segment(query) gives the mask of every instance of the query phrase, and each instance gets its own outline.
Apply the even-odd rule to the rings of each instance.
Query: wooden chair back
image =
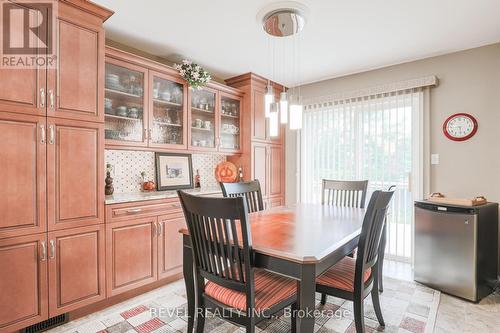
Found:
[[[191,240],[196,271],[204,278],[227,288],[247,293],[247,304],[250,309],[253,305],[254,300],[253,285],[253,273],[251,259],[252,246],[250,228],[248,222],[248,212],[245,200],[241,197],[231,198],[214,198],[191,195],[182,191],[178,191],[179,196],[184,212]],[[204,284],[196,287],[204,290]]]
[[[252,181],[233,183],[220,183],[220,184],[224,197],[242,197],[245,199],[249,212],[250,213],[264,210],[264,207],[260,183],[257,179]]]
[[[349,181],[331,180],[323,179],[322,190],[322,204],[327,205],[350,207],[364,208],[365,204],[368,180],[358,181]]]
[[[364,272],[368,269],[374,267],[377,263],[382,236],[382,232],[384,225],[388,208],[394,192],[392,191],[374,191],[372,195],[365,214],[360,237],[358,245],[358,249],[356,263],[355,282],[362,284]]]

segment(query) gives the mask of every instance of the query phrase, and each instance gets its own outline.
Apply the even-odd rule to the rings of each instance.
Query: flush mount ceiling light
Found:
[[[280,94],[277,102],[271,79],[276,80],[274,76],[275,70],[275,45],[278,40],[281,40],[283,50],[285,49],[284,42],[292,46],[292,52],[284,52],[278,59],[279,64],[282,64],[285,69],[286,59],[291,59],[292,66],[288,71],[284,70],[285,75],[288,73],[298,72],[298,57],[297,55],[299,51],[297,34],[302,31],[305,25],[308,12],[308,8],[297,2],[288,1],[272,3],[260,10],[257,16],[257,20],[267,35],[269,42],[269,47],[273,42],[271,59],[272,63],[272,75],[268,82],[264,102],[265,115],[269,120],[270,130],[271,136],[277,136],[279,126],[278,121],[282,124],[287,124],[290,120],[290,129],[299,129],[303,126],[301,122],[302,116],[302,107],[300,104],[300,88],[297,95],[294,87],[293,92],[294,98],[288,95],[284,87]],[[290,110],[290,117],[287,114]]]

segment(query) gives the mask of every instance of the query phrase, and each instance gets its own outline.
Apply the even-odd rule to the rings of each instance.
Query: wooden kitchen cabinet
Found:
[[[83,12],[81,7],[70,4],[63,2],[59,2],[56,22],[57,40],[56,56],[57,62],[56,68],[48,68],[47,105],[47,115],[51,117],[59,117],[69,119],[99,122],[104,122],[104,107],[101,102],[103,98],[104,66],[103,62],[104,56],[104,44],[105,40],[102,14],[105,14],[104,20],[111,15],[101,11],[91,13]]]
[[[0,240],[0,266],[2,270],[0,277],[0,332],[12,332],[44,320],[48,318],[48,301],[46,233],[37,234]]]
[[[133,219],[123,222],[118,222],[106,225],[106,277],[107,293],[108,297],[151,283],[157,280],[157,245],[157,217],[150,217],[148,218]]]
[[[54,230],[104,223],[104,195],[103,191],[104,185],[104,148],[103,125],[98,123],[84,122],[62,119],[48,118],[47,145],[47,162],[48,226],[49,230]]]
[[[0,173],[3,177],[3,184],[0,189],[0,238],[16,236],[42,232],[46,230],[46,117],[40,117],[0,112],[0,141],[2,145],[0,152]]]
[[[174,217],[170,216],[162,216],[158,217],[159,232],[158,243],[158,279],[168,277],[182,272],[183,256],[182,252],[183,248],[183,243],[182,234],[179,233],[179,230],[186,227],[185,217],[182,215]]]
[[[41,115],[46,115],[45,100],[40,97],[45,97],[46,87],[46,67],[20,69],[17,67],[12,68],[0,67],[0,112],[4,111],[34,115]],[[32,9],[25,3],[11,3],[1,4],[4,6],[10,6],[14,9],[26,10],[30,18],[35,18],[38,12]],[[10,26],[11,31],[10,36],[24,36],[24,25],[15,24]],[[31,43],[35,36],[41,34],[42,30],[46,29],[46,21],[35,28],[31,28],[33,32]],[[29,56],[40,56],[39,51],[35,50],[35,54]]]
[[[49,266],[49,318],[101,300],[105,298],[105,230],[104,225],[91,226],[51,232],[48,233],[47,254]]]
[[[284,204],[285,188],[284,177],[285,167],[284,144],[284,125],[280,126],[279,136],[275,137],[270,137],[268,127],[268,119],[265,118],[264,97],[268,80],[253,73],[249,73],[226,80],[227,85],[238,88],[244,92],[243,103],[245,109],[250,111],[243,114],[242,121],[245,125],[242,134],[242,154],[238,156],[228,156],[228,160],[243,168],[244,178],[246,180],[258,179],[261,185],[264,201],[266,207],[276,207]],[[274,88],[276,101],[278,100],[280,92],[284,89],[281,85],[271,82]]]

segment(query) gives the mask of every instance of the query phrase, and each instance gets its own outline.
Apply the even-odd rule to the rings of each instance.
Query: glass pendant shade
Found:
[[[280,95],[280,102],[279,100],[280,108],[280,120],[281,124],[287,124],[288,122],[288,104],[287,93],[285,92],[281,92]]]
[[[274,93],[273,88],[269,83],[266,90],[266,93],[264,97],[265,117],[268,118],[270,117],[271,109],[271,107],[274,102]]]
[[[298,104],[291,104],[290,107],[290,129],[293,130],[301,129],[302,127],[302,119],[303,109],[302,105]]]
[[[269,135],[272,137],[277,137],[279,134],[279,120],[278,103],[272,103],[271,106],[269,121]]]

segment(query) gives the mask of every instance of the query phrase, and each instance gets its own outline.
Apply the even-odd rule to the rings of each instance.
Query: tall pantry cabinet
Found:
[[[242,115],[242,123],[246,125],[242,127],[242,155],[228,156],[228,160],[243,168],[245,180],[258,179],[262,190],[265,208],[270,208],[285,205],[285,170],[284,140],[285,135],[284,126],[280,125],[279,135],[275,137],[270,137],[268,120],[265,116],[264,105],[264,99],[266,87],[268,80],[253,73],[248,73],[226,80],[226,83],[245,92],[243,102],[243,109],[248,111]],[[283,90],[283,86],[272,82],[276,100],[279,100],[279,93]]]
[[[54,48],[56,66],[31,69],[0,69],[0,170],[3,180],[0,190],[0,242],[0,291],[0,332],[11,332],[105,298],[104,254],[104,199],[103,195],[104,113],[102,100],[104,92],[104,32],[102,24],[113,12],[87,1],[79,0],[62,0],[57,3],[54,25],[56,29]],[[37,12],[26,3],[13,4],[33,15]],[[37,29],[49,32],[43,25]]]

